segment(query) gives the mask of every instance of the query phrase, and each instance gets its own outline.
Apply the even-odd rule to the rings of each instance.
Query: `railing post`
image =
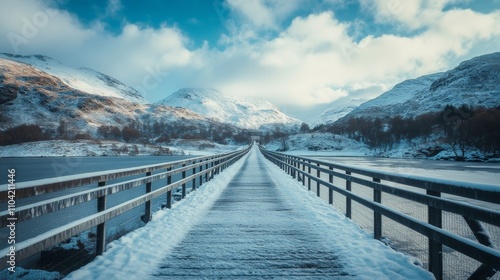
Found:
[[[308,191],[312,190],[311,189],[311,179],[312,178],[308,177]],[[308,167],[308,174],[311,175],[311,162],[309,159],[308,164],[309,164]]]
[[[293,165],[292,163],[293,168],[292,169],[292,174],[294,180],[296,177],[296,170],[295,170],[297,163],[294,161],[296,160],[290,159],[293,160]]]
[[[170,191],[167,191],[166,204],[167,209],[170,209],[172,206],[172,190],[168,190]],[[167,185],[170,185],[172,182],[172,176],[170,175],[168,176],[167,177]],[[171,168],[167,168],[167,171],[171,171],[173,169]]]
[[[303,174],[302,172],[303,178],[302,182],[304,187],[306,184],[305,179],[306,181],[305,168],[305,160],[303,160],[302,168]]]
[[[193,177],[192,184],[192,190],[195,191],[196,191],[196,177],[193,176],[196,174],[196,167],[193,167],[192,172]],[[193,165],[197,164],[196,163],[196,161],[193,161]]]
[[[144,220],[142,220],[146,223],[150,221],[151,219],[151,200],[149,200],[145,202],[145,213]],[[146,182],[146,193],[150,193],[152,190],[152,182],[148,182],[147,184]],[[153,174],[150,171],[146,173],[146,176],[150,176]]]
[[[374,238],[378,240],[380,240],[382,235],[382,218],[381,214],[375,211],[374,212]],[[381,191],[379,190],[374,189],[373,192],[373,198],[374,202],[379,203],[381,203]],[[373,178],[373,182],[380,183],[380,179],[376,178]]]
[[[317,196],[320,197],[320,183],[318,179],[317,183]],[[317,173],[317,178],[320,179],[320,171],[319,169],[320,165],[321,164],[317,163],[317,168],[318,166]]]
[[[330,186],[329,188],[329,204],[332,205],[333,205],[333,190]],[[333,184],[333,174],[329,174],[329,183],[332,184]],[[329,167],[329,170],[332,171],[333,171],[333,167]]]
[[[443,279],[443,267],[442,248],[442,244],[429,238],[428,240],[429,244],[429,271],[434,274],[434,277],[438,280]],[[439,228],[442,228],[442,210],[429,206],[428,207],[428,223]],[[436,191],[427,190],[427,194],[432,196],[441,197],[441,193]]]
[[[210,180],[213,179],[215,171],[213,168],[215,164],[214,158],[212,158],[210,164],[211,171],[210,172],[210,176],[209,178]]]
[[[199,185],[200,187],[203,183],[203,174],[202,176],[203,166],[202,161],[200,161],[199,172],[200,173],[199,180]]]
[[[106,236],[106,222],[104,222],[98,225],[97,224],[96,235],[96,255],[100,255],[105,252]],[[103,196],[98,198],[97,201],[97,211],[100,212],[105,210],[106,208],[106,195]],[[98,187],[104,187],[106,183],[107,182],[103,181],[98,183]]]
[[[296,159],[297,161],[297,172],[296,170],[297,174],[297,180],[300,181],[300,168],[301,164],[300,163],[300,159]]]
[[[352,218],[352,210],[351,212],[352,207],[352,203],[350,198],[348,197],[346,197],[346,217],[350,219]],[[350,182],[347,178],[346,181],[346,190],[350,192],[351,192],[351,180]],[[345,171],[346,175],[351,175],[351,172],[349,171]]]
[[[182,194],[181,198],[185,198],[186,194],[186,184],[187,183],[183,182],[182,187]],[[183,181],[186,177],[186,172],[184,169],[182,172],[182,179]],[[187,164],[183,164],[182,167],[184,168],[186,165]]]
[[[205,167],[205,171],[209,169],[209,160],[207,157]],[[209,172],[206,172],[205,175],[205,182],[208,182],[209,178]]]

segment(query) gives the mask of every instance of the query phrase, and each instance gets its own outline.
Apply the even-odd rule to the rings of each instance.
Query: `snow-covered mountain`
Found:
[[[114,126],[120,129],[131,124],[151,125],[156,122],[163,123],[180,123],[187,126],[192,125],[200,127],[205,127],[214,123],[211,119],[183,108],[146,104],[135,102],[138,98],[133,98],[129,96],[120,96],[100,94],[93,94],[73,88],[59,78],[26,63],[0,57],[0,123],[2,127],[0,131],[12,127],[28,124],[34,124],[39,126],[48,133],[53,135],[63,120],[66,124],[69,136],[88,133],[95,136],[100,125]]]
[[[348,96],[337,100],[331,103],[330,108],[321,113],[318,123],[327,124],[333,123],[339,119],[343,117],[355,109],[361,104],[367,101],[366,99],[358,98],[351,98]]]
[[[258,98],[233,96],[224,94],[214,89],[194,88],[184,88],[175,92],[156,104],[166,105],[174,107],[186,108],[197,113],[208,117],[220,122],[230,123],[241,128],[252,129],[256,129],[277,124],[284,125],[299,125],[300,121],[284,114],[274,105],[264,100]]]
[[[371,118],[382,118],[400,115],[407,118],[430,112],[441,111],[448,103],[457,107],[466,104],[475,107],[483,106],[488,108],[500,106],[500,53],[498,52],[473,58],[463,62],[455,68],[446,72],[428,75],[413,79],[404,81],[378,97],[362,104],[345,116],[342,120],[354,117]]]
[[[242,128],[252,129],[279,124],[292,125],[301,123],[297,120],[292,118],[279,111],[275,106],[268,102],[257,98],[244,98],[226,95],[214,90],[204,89],[182,89],[156,104],[149,105],[138,91],[109,76],[88,68],[75,68],[64,65],[49,57],[41,55],[24,56],[0,53],[0,59],[18,62],[39,70],[52,77],[56,78],[69,89],[101,97],[118,98],[133,103],[145,105],[150,111],[163,112],[166,108],[156,108],[160,105],[185,108],[193,113],[195,119],[206,117],[217,122],[232,124]]]
[[[142,104],[148,103],[137,90],[124,84],[112,77],[88,68],[75,68],[64,65],[57,61],[49,57],[41,55],[25,56],[2,53],[0,57],[30,65],[51,75],[60,79],[63,83],[72,88],[87,93],[107,97],[112,97],[125,99],[129,101]]]

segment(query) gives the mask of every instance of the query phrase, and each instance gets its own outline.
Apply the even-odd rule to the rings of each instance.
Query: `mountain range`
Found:
[[[115,90],[103,91],[97,89],[106,89],[106,83],[100,73],[84,69],[84,74],[89,78],[89,73],[96,74],[93,85],[96,85],[97,90],[88,92],[73,88],[59,78],[23,62],[0,58],[0,122],[4,128],[19,126],[25,124],[36,124],[51,133],[64,121],[72,134],[87,133],[95,135],[98,128],[102,125],[114,126],[121,128],[135,122],[144,122],[149,119],[166,122],[185,121],[192,121],[210,123],[210,119],[185,109],[162,106],[153,106],[133,101],[142,99],[131,89],[121,84]]]
[[[359,105],[343,117],[340,121],[352,118],[386,118],[399,115],[405,118],[410,118],[430,112],[442,111],[447,104],[458,107],[464,104],[474,107],[494,108],[500,106],[500,52],[490,54],[479,56],[463,62],[456,67],[446,72],[427,75],[404,81],[396,85],[390,90],[373,99]]]
[[[275,126],[298,127],[302,121],[286,115],[271,103],[258,98],[240,97],[222,93],[214,89],[194,88],[183,88],[152,104],[145,100],[138,91],[105,74],[86,68],[75,68],[63,65],[55,60],[42,55],[26,56],[0,54],[0,122],[5,128],[26,124],[36,124],[52,130],[63,120],[69,123],[74,130],[95,134],[100,125],[109,125],[121,128],[132,123],[151,124],[156,122],[165,123],[181,123],[205,127],[215,124],[226,124],[239,129],[257,129],[272,130]],[[335,102],[335,106],[314,117],[320,119],[320,123],[328,124],[352,118],[383,118],[399,115],[407,118],[434,111],[440,111],[448,104],[459,106],[463,104],[492,108],[500,105],[500,53],[494,53],[474,58],[463,62],[455,68],[445,72],[432,74],[404,81],[396,85],[392,89],[369,101],[347,97]]]
[[[86,68],[75,68],[64,65],[53,59],[42,55],[26,56],[0,54],[0,122],[6,127],[12,127],[24,124],[37,124],[48,129],[56,128],[61,120],[68,122],[75,131],[86,132],[95,135],[97,128],[103,124],[121,128],[135,122],[150,124],[155,122],[168,123],[176,122],[185,125],[194,124],[204,127],[213,124],[228,124],[238,129],[272,129],[275,125],[286,126],[300,125],[300,121],[287,116],[270,103],[261,99],[229,96],[211,89],[182,89],[157,103],[152,104],[145,100],[138,91],[105,74]]]

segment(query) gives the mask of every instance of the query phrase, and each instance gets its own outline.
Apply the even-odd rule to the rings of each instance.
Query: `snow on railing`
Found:
[[[345,197],[345,215],[351,219],[353,214],[352,200],[373,211],[373,215],[371,219],[374,238],[381,240],[387,237],[382,236],[382,216],[390,219],[424,236],[428,239],[427,249],[428,269],[435,275],[436,279],[443,279],[443,245],[480,262],[480,266],[474,270],[469,272],[469,279],[490,279],[500,268],[500,252],[494,243],[499,241],[493,239],[481,222],[486,223],[498,232],[500,228],[500,211],[488,208],[494,204],[496,209],[500,209],[500,186],[480,184],[472,184],[449,180],[440,180],[418,176],[408,176],[376,171],[326,162],[309,158],[268,151],[261,146],[260,148],[265,157],[311,190],[313,186],[312,181],[316,182],[316,193],[320,198],[322,187],[326,187],[328,191],[328,202],[333,205],[335,192]],[[423,221],[412,216],[412,213],[404,213],[382,203],[382,194],[392,198],[402,199],[400,203],[416,203],[427,207],[427,221]],[[443,229],[443,213],[462,216],[477,241],[459,235]],[[368,198],[353,192],[353,184],[371,189],[374,197]],[[457,201],[456,197],[483,202],[485,206],[478,206],[467,202]],[[334,183],[334,178],[345,181],[345,187]],[[446,271],[445,275],[449,278],[453,271]],[[447,198],[441,197],[443,193],[447,194]],[[321,178],[322,173],[325,177]]]
[[[100,255],[105,251],[106,239],[106,222],[123,213],[141,205],[145,205],[144,214],[141,218],[145,223],[151,219],[151,200],[166,193],[165,208],[171,208],[173,201],[173,189],[182,188],[180,198],[185,198],[187,190],[187,185],[191,182],[192,190],[206,182],[235,162],[249,151],[250,147],[239,151],[209,156],[197,157],[189,159],[159,164],[100,172],[96,172],[38,180],[20,183],[16,187],[16,199],[28,198],[34,200],[15,209],[15,223],[34,221],[44,215],[90,201],[97,201],[97,211],[82,218],[54,228],[49,226],[43,233],[15,243],[15,261],[18,262],[92,228],[97,226],[96,241],[96,254]],[[135,188],[141,186],[146,186],[146,193],[137,197],[132,198],[112,207],[106,207],[107,196]],[[49,199],[35,199],[40,195],[92,184],[97,184],[96,188],[87,189]],[[0,251],[0,269],[8,268],[9,254],[11,250],[10,245]],[[1,228],[7,228],[13,216],[8,210],[0,212]],[[8,185],[0,185],[0,202],[8,202]],[[106,185],[111,180],[130,178],[141,174],[141,177]],[[167,179],[160,188],[152,190],[152,183]],[[181,176],[179,180],[173,182],[173,175]]]

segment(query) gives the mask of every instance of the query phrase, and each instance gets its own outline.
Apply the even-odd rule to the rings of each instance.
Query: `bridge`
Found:
[[[311,278],[366,279],[496,279],[500,265],[499,239],[500,235],[500,186],[475,184],[399,175],[340,165],[329,162],[268,151],[255,144],[239,151],[160,164],[40,180],[17,184],[14,189],[10,184],[1,186],[0,201],[5,210],[0,212],[3,236],[16,238],[14,248],[9,245],[0,251],[2,275],[10,276],[8,269],[19,269],[22,263],[43,263],[41,269],[60,271],[70,279],[121,279],[125,278],[196,279],[278,278],[295,279]],[[60,249],[75,240],[78,245],[62,257]],[[116,228],[124,223],[120,217],[128,223],[133,220],[140,228]],[[65,220],[61,213],[70,213],[71,220]],[[21,230],[32,235],[20,237]]]

